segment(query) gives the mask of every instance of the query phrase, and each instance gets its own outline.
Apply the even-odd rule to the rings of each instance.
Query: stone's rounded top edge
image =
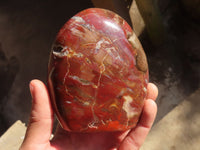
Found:
[[[74,31],[77,33],[82,30],[85,30],[79,28],[84,28],[89,31],[92,32],[99,32],[100,34],[104,33],[106,37],[107,36],[114,36],[114,38],[119,38],[122,36],[129,37],[127,36],[133,32],[133,31],[131,27],[126,21],[125,19],[124,19],[118,14],[110,10],[101,8],[87,8],[77,13],[68,20],[66,22],[58,33],[54,42],[55,43],[65,43],[67,37],[63,38],[62,36],[68,31],[66,30],[71,30],[71,32],[75,32]]]
[[[108,9],[96,7],[89,7],[91,8],[84,9],[75,14],[76,15],[82,12],[89,11],[89,10],[94,12],[97,11],[106,11],[117,14],[113,11]]]

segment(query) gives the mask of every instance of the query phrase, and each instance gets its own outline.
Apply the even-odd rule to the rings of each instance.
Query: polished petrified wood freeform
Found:
[[[48,70],[48,86],[54,110],[61,125],[65,130],[79,132],[110,131],[122,131],[134,127],[137,123],[140,116],[147,91],[148,77],[148,67],[145,54],[141,45],[131,28],[126,21],[116,14],[107,10],[95,8],[91,8],[83,11],[72,17],[60,30],[52,47]]]

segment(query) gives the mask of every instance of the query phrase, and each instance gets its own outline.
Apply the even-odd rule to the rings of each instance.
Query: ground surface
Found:
[[[12,124],[17,120],[22,120],[22,122],[27,122],[31,105],[31,101],[28,86],[30,80],[36,78],[46,82],[48,58],[52,43],[57,32],[62,25],[72,16],[79,11],[85,8],[92,7],[90,1],[85,1],[78,5],[76,1],[69,4],[68,2],[63,0],[57,1],[50,0],[47,2],[36,0],[27,1],[23,0],[18,0],[17,2],[10,0],[4,0],[0,2],[0,42],[2,45],[2,49],[7,58],[0,62],[0,68],[2,65],[4,69],[0,69],[1,75],[0,91],[6,90],[0,93],[0,124],[1,126],[0,135]],[[141,40],[148,57],[150,72],[150,81],[155,83],[159,88],[159,96],[157,101],[158,107],[158,113],[156,121],[157,122],[189,95],[195,91],[200,85],[200,42],[199,38],[200,32],[200,26],[197,22],[186,15],[179,3],[169,2],[163,6],[161,5],[165,26],[167,27],[168,39],[164,44],[158,47],[152,46],[146,33],[141,36]],[[4,79],[9,80],[6,83]],[[0,53],[1,59],[3,54]],[[7,70],[14,70],[13,72]]]

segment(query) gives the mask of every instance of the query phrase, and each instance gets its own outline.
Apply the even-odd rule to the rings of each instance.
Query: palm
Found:
[[[65,131],[59,126],[52,141],[49,141],[51,134],[53,126],[53,112],[47,88],[42,82],[37,80],[33,80],[30,85],[31,92],[33,101],[31,113],[30,118],[30,122],[26,134],[25,139],[20,149],[21,150],[118,150],[138,150],[140,146],[141,146],[151,127],[155,118],[157,109],[156,105],[154,101],[156,99],[158,92],[156,86],[152,84],[148,84],[148,90],[147,99],[144,104],[143,111],[140,119],[137,125],[134,129],[128,131],[120,132],[109,132],[87,133],[75,133]]]

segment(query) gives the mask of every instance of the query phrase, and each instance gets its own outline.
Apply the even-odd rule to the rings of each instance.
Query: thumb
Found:
[[[52,132],[53,124],[53,112],[51,106],[51,104],[47,88],[46,87],[41,81],[37,80],[32,80],[30,83],[30,90],[32,97],[32,107],[31,111],[29,124],[27,129],[24,141],[22,145],[33,145],[31,146],[44,145],[49,144],[49,140]]]

